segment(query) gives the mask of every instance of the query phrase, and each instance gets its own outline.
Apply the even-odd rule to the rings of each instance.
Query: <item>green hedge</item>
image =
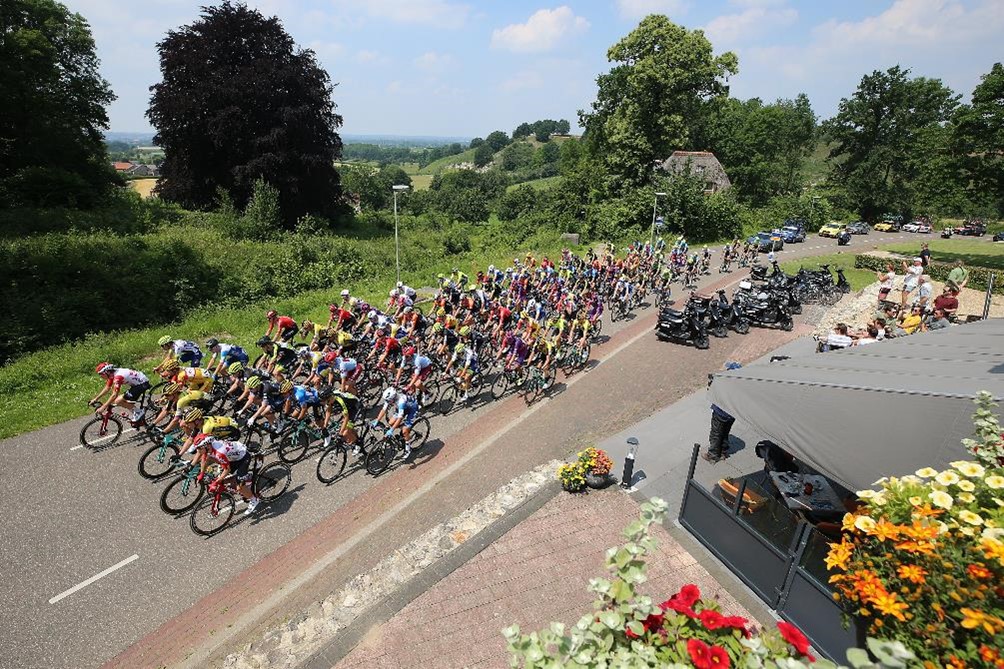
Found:
[[[986,291],[990,274],[997,273],[993,293],[998,294],[1004,294],[1004,272],[997,271],[977,266],[966,266],[970,277],[966,288]],[[888,262],[892,261],[895,269],[899,270],[901,258],[887,258],[863,254],[855,257],[855,268],[879,271],[884,271]],[[935,262],[930,263],[925,273],[934,279],[942,282],[946,281],[949,273],[954,265],[950,263]]]

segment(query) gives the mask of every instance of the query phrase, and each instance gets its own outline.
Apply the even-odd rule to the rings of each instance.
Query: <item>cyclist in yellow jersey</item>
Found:
[[[189,367],[179,369],[172,377],[170,381],[185,386],[193,390],[198,390],[207,393],[211,392],[214,381],[213,377],[200,368]]]

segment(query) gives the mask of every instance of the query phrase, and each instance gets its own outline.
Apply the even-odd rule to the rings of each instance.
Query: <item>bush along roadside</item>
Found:
[[[997,294],[1004,294],[1004,272],[971,265],[966,265],[970,277],[966,287],[985,291],[989,284],[990,275],[996,273],[996,277],[993,292]],[[855,268],[879,271],[885,271],[889,258],[865,254],[855,256]],[[935,280],[942,282],[946,281],[955,264],[932,261],[925,272]]]

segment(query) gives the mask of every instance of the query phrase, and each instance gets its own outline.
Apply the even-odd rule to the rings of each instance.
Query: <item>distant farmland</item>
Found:
[[[148,198],[152,196],[152,190],[157,183],[157,179],[153,178],[143,179],[130,180],[129,183],[130,187],[132,188],[144,198]]]

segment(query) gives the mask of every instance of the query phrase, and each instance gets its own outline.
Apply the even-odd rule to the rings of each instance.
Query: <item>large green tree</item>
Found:
[[[714,152],[723,165],[740,200],[755,206],[763,206],[774,196],[799,192],[802,187],[802,164],[815,145],[816,119],[807,97],[803,93],[794,100],[779,100],[772,104],[765,104],[758,98],[742,101],[732,98],[720,102],[709,116],[706,126],[700,131],[707,137],[701,142],[705,148]]]
[[[0,10],[0,206],[66,206],[89,207],[98,203],[117,179],[108,162],[102,135],[108,123],[105,107],[115,98],[109,86],[99,74],[94,42],[88,25],[84,18],[54,0],[3,0]]]
[[[971,104],[960,106],[954,118],[955,129],[952,140],[964,171],[964,176],[973,200],[984,200],[992,203],[998,215],[1004,215],[1004,65],[995,62],[990,72],[983,76],[979,85],[974,89]]]
[[[635,186],[650,181],[654,161],[667,158],[673,150],[689,147],[696,128],[702,124],[713,102],[727,94],[726,78],[738,71],[738,60],[731,51],[715,56],[710,42],[701,30],[687,30],[661,15],[649,15],[632,32],[608,50],[607,59],[615,64],[609,72],[598,77],[598,94],[589,112],[579,111],[580,125],[585,126],[592,153],[602,158],[616,188]]]
[[[247,203],[256,180],[262,178],[279,190],[284,222],[290,227],[302,213],[332,215],[342,194],[335,164],[343,145],[337,131],[342,121],[332,100],[333,87],[326,72],[318,64],[313,51],[298,49],[277,18],[266,18],[256,10],[228,2],[204,8],[198,21],[170,32],[158,45],[162,81],[154,86],[148,116],[157,131],[155,140],[166,152],[157,190],[162,197],[189,207],[208,208],[216,202],[218,188],[225,190],[239,207]]]
[[[923,150],[923,140],[930,130],[948,122],[960,98],[939,80],[909,76],[909,70],[896,66],[884,71],[876,71],[863,77],[854,95],[840,101],[837,114],[823,125],[825,132],[835,144],[829,155],[832,165],[831,178],[845,189],[850,206],[856,206],[863,217],[872,218],[887,210],[911,214],[916,205],[913,183],[917,177],[919,151]]]

